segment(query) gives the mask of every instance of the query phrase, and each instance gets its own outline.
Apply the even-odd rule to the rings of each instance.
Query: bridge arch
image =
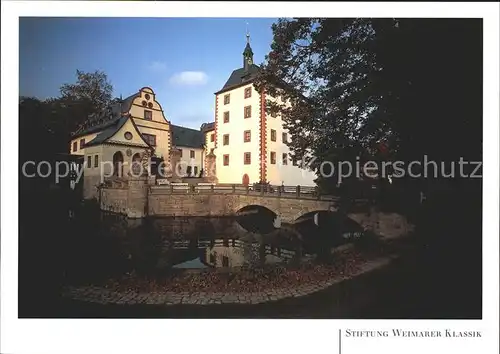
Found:
[[[322,242],[327,241],[328,245],[335,246],[352,241],[354,235],[362,234],[364,230],[363,226],[345,214],[337,211],[331,211],[317,210],[319,211],[309,212],[299,217],[294,223],[300,233],[310,235],[314,238],[321,239]]]
[[[278,216],[276,212],[265,206],[253,204],[249,205],[246,205],[237,209],[235,215],[236,213],[236,220],[245,230],[256,233],[267,234],[275,230],[275,221]]]

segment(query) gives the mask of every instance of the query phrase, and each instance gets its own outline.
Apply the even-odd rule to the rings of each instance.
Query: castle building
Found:
[[[205,142],[213,144],[216,157],[216,167],[218,183],[252,184],[261,181],[265,181],[275,185],[295,185],[314,186],[315,174],[292,164],[286,142],[292,138],[284,127],[280,116],[266,113],[266,100],[273,98],[264,91],[258,93],[252,85],[260,67],[253,63],[253,53],[250,43],[249,35],[247,33],[247,42],[243,52],[243,66],[233,71],[221,89],[215,93],[215,120],[213,130],[205,129]]]
[[[177,154],[180,158],[175,162],[178,176],[195,175],[201,172],[204,156],[203,135],[201,131],[174,125],[167,120],[153,90],[148,87],[144,87],[134,94],[113,104],[103,111],[91,116],[73,135],[70,144],[70,154],[83,156],[83,192],[85,200],[97,196],[97,186],[107,179],[116,179],[127,180],[134,161],[142,161],[151,158],[159,165],[162,160],[167,167],[170,163],[174,164],[172,155]]]
[[[70,154],[83,157],[83,193],[85,199],[97,197],[99,185],[109,180],[128,181],[135,161],[144,166],[148,164],[153,175],[173,181],[183,177],[198,177],[203,175],[208,180],[220,183],[241,184],[247,185],[263,181],[269,182],[274,185],[315,186],[316,175],[293,164],[290,158],[287,142],[293,139],[284,127],[280,115],[266,114],[266,100],[279,99],[255,90],[253,83],[260,68],[253,63],[253,52],[248,33],[247,42],[243,54],[243,66],[233,71],[221,89],[215,93],[215,121],[202,124],[199,130],[173,125],[166,118],[153,90],[145,86],[132,95],[109,106],[106,110],[93,115],[73,134],[70,144]],[[165,163],[166,170],[154,170],[161,162]],[[153,178],[151,184],[158,178]]]

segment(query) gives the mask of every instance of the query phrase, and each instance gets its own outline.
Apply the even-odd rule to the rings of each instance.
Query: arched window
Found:
[[[117,151],[113,156],[113,175],[115,176],[122,177],[123,175],[123,163],[124,159],[123,158],[123,154],[119,151]]]

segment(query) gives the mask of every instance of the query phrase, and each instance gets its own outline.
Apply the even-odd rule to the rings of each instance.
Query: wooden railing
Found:
[[[291,186],[255,185],[229,184],[198,183],[197,185],[185,183],[171,183],[167,185],[151,186],[151,193],[156,194],[228,194],[251,195],[257,195],[275,197],[295,198],[304,199],[333,200],[338,198],[330,195],[321,195],[317,187],[305,186]]]

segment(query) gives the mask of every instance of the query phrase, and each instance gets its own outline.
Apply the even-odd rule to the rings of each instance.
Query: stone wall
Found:
[[[83,184],[83,198],[87,200],[87,199],[91,199],[98,198],[98,190],[97,186],[101,183],[101,177],[99,176],[83,176],[84,179]]]
[[[103,210],[127,215],[127,210],[128,188],[103,188],[101,192],[101,198],[100,202],[102,211]]]
[[[371,231],[385,239],[394,239],[408,234],[414,230],[414,225],[410,224],[404,216],[396,213],[384,213],[373,210],[369,213],[363,213],[349,214],[348,216],[366,229]]]
[[[125,188],[110,188],[108,187],[102,188],[100,195],[100,206],[102,210],[123,214],[130,218],[141,218],[146,216],[148,199],[148,188],[147,177],[143,177],[139,178],[128,178],[128,186]]]

